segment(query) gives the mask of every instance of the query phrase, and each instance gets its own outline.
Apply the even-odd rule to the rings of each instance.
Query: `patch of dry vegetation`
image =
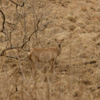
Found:
[[[0,0],[0,100],[99,100],[100,98],[100,27],[99,29],[100,23],[100,0],[38,0]],[[54,65],[54,73],[47,72],[51,64],[40,62],[36,64],[36,68],[33,64],[28,58],[28,53],[31,48],[46,48],[55,47],[56,42],[54,40],[55,38],[60,39],[64,39],[62,46],[62,52],[58,57],[56,62]]]

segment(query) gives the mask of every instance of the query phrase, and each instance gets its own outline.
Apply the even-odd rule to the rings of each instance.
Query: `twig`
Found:
[[[23,7],[24,5],[24,1],[22,5],[17,4],[17,3],[12,0],[10,0],[11,2],[17,6]]]
[[[3,32],[4,28],[5,20],[5,16],[2,10],[0,10],[1,15],[2,14],[3,19],[3,23],[2,26],[3,24],[3,29],[0,31]],[[4,32],[4,34],[5,34],[5,33]]]

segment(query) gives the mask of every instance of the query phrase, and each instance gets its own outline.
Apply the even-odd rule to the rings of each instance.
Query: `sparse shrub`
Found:
[[[74,31],[76,27],[75,25],[70,25],[69,28],[70,31]]]
[[[69,21],[75,23],[77,18],[72,16],[69,16],[68,19]]]

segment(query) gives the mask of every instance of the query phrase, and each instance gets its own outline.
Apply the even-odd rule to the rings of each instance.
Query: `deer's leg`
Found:
[[[54,68],[55,60],[51,61],[51,62],[50,66],[51,64],[50,72],[54,73],[52,72],[54,72]]]
[[[53,68],[52,64],[53,66],[52,62],[53,61],[49,62],[50,66],[50,69],[49,67],[48,72],[53,72]]]

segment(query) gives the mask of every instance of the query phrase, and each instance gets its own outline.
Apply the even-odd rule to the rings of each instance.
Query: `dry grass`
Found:
[[[0,55],[4,49],[5,51],[4,56],[0,56],[0,100],[99,100],[100,98],[100,37],[100,27],[99,29],[100,23],[100,0],[42,0],[38,1],[26,0],[23,6],[23,0],[8,0],[1,0],[0,3]],[[55,47],[55,38],[61,39],[65,38],[62,44],[62,51],[57,60],[55,64],[54,73],[47,72],[51,64],[37,63],[36,66],[27,58],[29,48],[38,47],[44,48]],[[5,50],[7,48],[21,46],[27,41],[23,48]],[[31,33],[34,32],[34,34]]]

